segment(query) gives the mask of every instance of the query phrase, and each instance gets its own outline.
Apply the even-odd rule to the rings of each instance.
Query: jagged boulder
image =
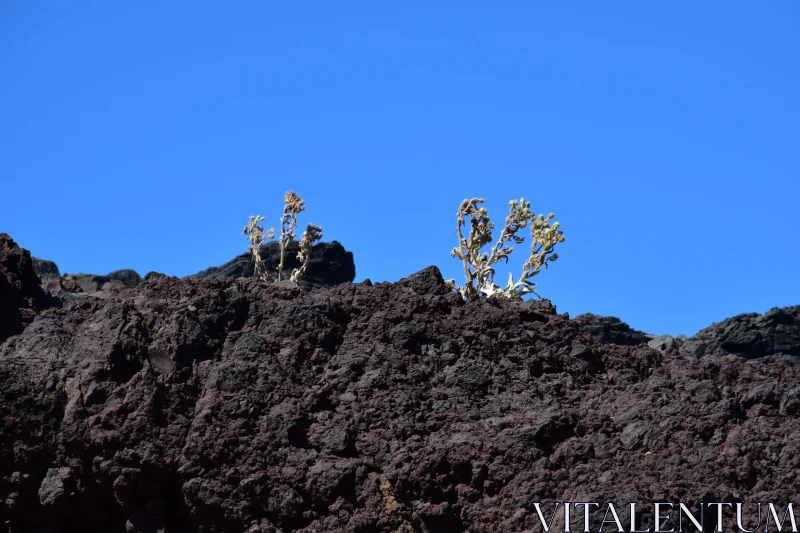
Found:
[[[25,325],[33,321],[38,311],[46,303],[45,295],[35,270],[30,252],[18,246],[16,242],[6,233],[0,233],[0,344],[9,337],[20,333]]]
[[[328,287],[350,282],[354,280],[356,274],[352,251],[348,253],[338,241],[333,241],[329,243],[317,243],[313,246],[308,266],[301,284],[310,287]],[[221,266],[209,268],[188,277],[197,279],[212,278],[226,278],[251,277],[255,274],[252,256],[249,252],[240,255]],[[275,272],[280,264],[280,250],[277,242],[273,241],[261,247],[260,254],[269,272]],[[288,279],[291,274],[292,270],[301,266],[296,257],[299,247],[298,241],[293,241],[288,244],[285,252],[284,261],[283,279]]]

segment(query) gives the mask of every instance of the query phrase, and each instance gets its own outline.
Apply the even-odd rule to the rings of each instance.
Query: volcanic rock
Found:
[[[141,281],[141,277],[136,271],[128,269],[124,269],[111,272],[107,275],[98,275],[81,273],[75,274],[65,274],[62,278],[62,283],[64,286],[68,282],[72,282],[80,288],[80,292],[89,293],[93,293],[102,290],[105,284],[116,281],[129,288],[136,287]]]
[[[755,313],[740,314],[711,325],[690,337],[681,334],[674,337],[667,335],[652,335],[634,330],[618,318],[587,313],[571,318],[591,334],[596,341],[603,343],[634,346],[644,344],[661,351],[674,350],[684,357],[694,359],[709,359],[735,355],[748,359],[758,358],[763,360],[780,361],[789,364],[800,364],[800,305],[780,308],[773,308],[763,314]]]
[[[684,339],[680,350],[683,355],[694,358],[718,358],[733,354],[749,359],[756,358],[767,360],[779,360],[793,364],[797,363],[800,356],[800,305],[790,307],[774,308],[763,314],[751,313],[737,315],[703,329],[695,335]]]
[[[308,266],[301,281],[302,285],[309,287],[320,287],[333,286],[354,281],[356,273],[352,252],[348,252],[337,240],[329,243],[316,243],[312,248]],[[226,278],[251,277],[255,274],[252,256],[249,252],[238,256],[220,267],[212,267],[188,277],[197,279],[214,278]],[[268,272],[272,273],[276,271],[280,263],[280,251],[278,242],[272,241],[260,248],[260,254]],[[282,275],[282,279],[288,279],[295,268],[299,268],[301,264],[296,256],[299,249],[298,241],[290,241],[287,246],[284,256],[284,269]]]
[[[300,284],[303,288],[309,289],[336,285],[353,281],[355,277],[355,268],[352,252],[347,252],[338,241],[327,243],[318,243],[313,246],[308,266]],[[60,279],[60,287],[69,292],[95,293],[102,290],[105,284],[111,281],[121,281],[125,287],[132,288],[137,286],[142,282],[142,278],[136,271],[129,269],[117,270],[105,275],[100,275],[83,273],[61,275],[56,264],[51,261],[32,258],[34,269],[43,287],[51,279]],[[252,277],[255,273],[251,254],[245,253],[218,267],[212,267],[187,277],[195,279]],[[275,272],[280,262],[280,250],[277,242],[271,242],[261,247],[261,256],[269,272]],[[289,279],[292,271],[301,266],[296,256],[300,246],[295,240],[287,245],[284,263],[283,279]]]
[[[541,529],[534,502],[550,510],[552,501],[613,502],[628,529],[627,502],[640,503],[639,529],[652,528],[652,502],[771,502],[784,507],[800,495],[800,369],[779,362],[729,355],[693,360],[669,350],[601,343],[546,300],[487,298],[467,302],[447,288],[437,267],[429,267],[396,283],[344,284],[313,290],[243,278],[181,279],[150,273],[136,289],[114,282],[93,294],[59,292],[59,307],[35,306],[41,291],[28,253],[0,234],[0,284],[4,279],[0,313],[19,318],[20,305],[32,305],[33,314],[0,340],[0,532],[12,531],[323,532],[521,532]],[[794,315],[774,313],[757,324],[754,316],[722,329],[714,342],[749,350],[768,332],[767,347],[792,346]],[[591,530],[598,531],[603,512],[591,512]],[[583,531],[582,515],[572,514],[572,531]],[[760,328],[757,336],[747,336],[746,327]]]
[[[7,233],[0,233],[0,342],[22,331],[23,326],[33,321],[38,311],[46,303],[45,294],[40,285],[39,279],[35,272],[32,259],[29,251],[19,247]]]
[[[602,343],[632,346],[648,343],[654,336],[634,329],[627,324],[623,322],[617,317],[596,315],[591,313],[585,313],[573,317],[572,320],[579,324],[590,333],[595,340]]]
[[[113,271],[107,275],[108,281],[119,281],[126,287],[131,288],[136,287],[142,280],[141,276],[134,270],[130,269],[122,269]]]
[[[57,265],[52,261],[39,259],[35,257],[32,257],[33,268],[42,284],[44,284],[51,279],[60,279],[61,275]]]

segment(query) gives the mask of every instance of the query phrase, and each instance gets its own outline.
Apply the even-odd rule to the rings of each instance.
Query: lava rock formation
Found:
[[[0,531],[333,532],[541,532],[534,502],[770,501],[779,504],[798,500],[800,477],[800,369],[753,355],[687,358],[676,351],[601,343],[547,301],[493,298],[466,302],[447,288],[437,268],[431,266],[396,283],[349,283],[309,291],[242,278],[181,279],[150,274],[134,289],[120,283],[93,294],[42,291],[28,252],[0,233]],[[784,313],[767,318],[772,335],[765,344],[743,332],[758,319],[724,327],[728,348],[774,350],[796,334]],[[651,517],[645,512],[636,522],[645,527]],[[626,506],[619,515],[627,525]]]
[[[355,278],[355,266],[352,252],[347,252],[338,241],[316,243],[312,248],[307,269],[300,283],[301,288],[310,289],[352,282]],[[136,271],[129,269],[117,270],[105,275],[99,275],[82,273],[61,275],[58,266],[52,261],[32,257],[33,269],[44,288],[50,280],[58,280],[62,289],[72,292],[94,293],[102,290],[106,283],[120,281],[125,287],[132,288],[141,283],[142,278]],[[253,277],[254,271],[252,255],[247,252],[218,267],[211,267],[200,272],[186,277],[195,279]],[[280,254],[279,243],[272,241],[260,247],[260,254],[268,272],[275,273],[280,263]],[[292,271],[302,265],[296,256],[300,246],[297,241],[290,241],[286,247],[282,279],[289,279]]]

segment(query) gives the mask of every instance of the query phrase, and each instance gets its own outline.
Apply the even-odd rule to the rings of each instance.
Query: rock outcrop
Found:
[[[55,262],[52,261],[39,259],[35,257],[31,257],[34,270],[43,285],[52,279],[61,279],[61,275],[58,267]]]
[[[763,314],[753,313],[740,314],[705,328],[691,337],[663,335],[653,335],[634,330],[618,318],[595,315],[588,313],[576,316],[572,320],[588,331],[595,340],[602,343],[633,346],[644,344],[663,352],[673,350],[686,358],[697,359],[717,358],[735,355],[748,359],[758,358],[763,360],[780,361],[789,364],[800,364],[800,305],[773,309]]]
[[[33,321],[38,311],[47,304],[45,294],[41,287],[33,265],[33,261],[29,251],[19,247],[7,233],[0,233],[0,342],[21,332],[25,325]]]
[[[777,362],[728,355],[694,361],[670,350],[602,343],[548,302],[491,298],[467,303],[447,288],[437,268],[431,266],[396,283],[347,283],[311,291],[244,278],[181,279],[151,273],[134,289],[115,281],[94,294],[59,292],[57,307],[36,304],[42,293],[27,252],[0,236],[0,313],[17,318],[16,326],[0,342],[0,531],[257,532],[540,532],[535,502],[616,502],[620,520],[629,525],[627,502],[641,502],[637,527],[652,527],[652,502],[772,502],[784,506],[800,497],[800,369]],[[754,346],[740,328],[755,327],[755,316],[714,337],[722,346]],[[771,350],[793,338],[786,315],[768,318]],[[591,513],[592,530],[596,532],[604,516],[602,510]],[[573,531],[583,531],[582,515],[573,514]],[[25,321],[18,318],[21,308],[32,309]]]
[[[136,287],[141,281],[141,276],[133,270],[126,269],[111,272],[107,275],[98,275],[81,273],[75,274],[66,274],[61,278],[63,286],[68,282],[73,282],[81,290],[76,292],[92,293],[102,290],[105,285],[110,282],[119,282],[124,286],[130,288]]]
[[[314,245],[305,275],[301,281],[300,286],[307,289],[332,286],[353,281],[355,277],[355,266],[352,252],[347,252],[339,242],[333,241],[329,243],[318,243]],[[60,287],[69,292],[95,293],[102,290],[106,283],[118,281],[128,288],[136,287],[142,282],[142,278],[136,271],[129,269],[117,270],[105,275],[88,274],[84,273],[61,275],[56,264],[51,261],[32,258],[34,270],[43,288],[50,279],[60,280]],[[212,267],[187,277],[196,279],[252,277],[254,273],[252,257],[249,253],[245,253],[218,267]],[[280,254],[278,243],[273,241],[261,247],[261,257],[270,272],[275,272],[280,262]],[[287,247],[285,254],[283,278],[288,279],[294,269],[301,266],[296,257],[299,247],[297,241],[291,241]]]
[[[352,252],[348,252],[338,241],[317,243],[313,246],[311,255],[307,269],[301,283],[311,288],[333,286],[354,281],[356,273]],[[209,268],[189,277],[200,279],[211,278],[226,278],[251,277],[255,274],[252,256],[249,252],[240,255],[221,266]],[[269,272],[275,272],[280,264],[280,250],[277,242],[273,241],[261,247],[260,252],[261,258]],[[284,269],[282,275],[282,279],[288,279],[294,269],[299,268],[301,264],[296,257],[299,248],[298,241],[292,241],[287,246],[284,256]]]
[[[58,281],[60,286],[65,290],[72,292],[81,292],[90,293],[102,290],[103,286],[108,282],[119,281],[125,286],[130,288],[135,287],[141,282],[141,277],[136,271],[129,269],[116,270],[106,275],[99,275],[82,273],[74,274],[61,274],[59,269],[55,262],[31,257],[33,269],[43,288],[52,280]]]
[[[637,330],[632,329],[629,325],[623,322],[618,317],[597,315],[590,313],[585,313],[573,317],[572,320],[579,324],[591,334],[593,338],[599,342],[607,344],[614,344],[628,346],[634,346],[648,343],[654,336]]]
[[[728,355],[736,355],[749,359],[758,358],[766,360],[778,360],[795,364],[800,358],[800,305],[790,307],[774,308],[763,314],[754,313],[740,314],[703,329],[692,337],[684,338],[680,348],[680,353],[685,356],[700,359],[724,357]]]

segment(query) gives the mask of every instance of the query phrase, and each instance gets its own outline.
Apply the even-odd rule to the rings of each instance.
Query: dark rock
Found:
[[[621,321],[619,318],[610,316],[601,316],[589,313],[586,313],[573,317],[572,320],[579,324],[588,331],[596,341],[607,344],[613,344],[629,346],[633,346],[641,344],[645,344],[651,340],[653,336],[637,330],[632,329],[629,325]]]
[[[110,281],[120,281],[126,288],[133,288],[141,284],[142,278],[136,271],[129,269],[123,269],[114,271],[105,276]]]
[[[93,293],[101,290],[102,286],[110,280],[105,276],[96,275],[92,274],[78,273],[76,274],[65,274],[62,278],[62,283],[74,282],[84,293]]]
[[[148,513],[141,511],[135,511],[128,519],[125,524],[125,529],[126,533],[166,533],[167,529],[163,521],[157,517]]]
[[[761,315],[754,313],[741,314],[727,319],[703,329],[695,335],[684,339],[679,351],[686,356],[694,358],[718,358],[733,354],[749,359],[755,358],[784,361],[793,364],[800,364],[800,305],[791,307],[774,308]]]
[[[123,288],[132,288],[137,286],[141,283],[142,279],[135,271],[128,269],[115,271],[107,275],[98,275],[81,273],[73,274],[66,274],[61,278],[63,286],[69,283],[71,287],[80,287],[80,292],[89,293],[95,293],[101,291],[109,283],[114,283]]]
[[[662,351],[673,349],[679,349],[682,344],[682,340],[673,337],[669,335],[659,335],[648,341],[647,345],[655,349]]]
[[[35,272],[40,280],[41,284],[45,284],[49,279],[61,279],[61,274],[56,264],[52,261],[39,259],[35,257],[31,257]]]
[[[71,274],[66,273],[62,276],[56,264],[51,261],[39,259],[32,257],[34,269],[43,287],[49,280],[58,280],[62,288],[69,292],[79,292],[92,293],[101,291],[104,285],[111,281],[120,281],[124,287],[132,288],[137,286],[142,280],[141,276],[135,271],[130,269],[116,270],[105,276],[85,273]]]
[[[122,281],[118,280],[112,280],[103,284],[100,291],[113,293],[115,294],[118,293],[126,288],[126,285]]]
[[[49,278],[45,284],[44,282],[43,290],[48,293],[52,293],[53,291],[57,292],[63,289],[61,282],[59,278]]]
[[[338,241],[333,241],[329,243],[318,242],[313,246],[308,266],[301,282],[304,286],[313,287],[326,287],[354,281],[356,275],[352,252],[347,252]],[[249,252],[241,255],[219,267],[212,267],[187,277],[195,279],[253,277],[254,271],[252,256]],[[275,274],[280,262],[280,249],[277,242],[273,241],[262,246],[260,252],[262,260],[270,274]],[[292,241],[288,245],[284,255],[284,267],[282,278],[288,280],[294,268],[299,268],[301,264],[296,257],[299,247],[298,241]]]
[[[29,251],[19,247],[7,233],[0,233],[0,344],[9,337],[21,332],[25,324],[32,322],[38,311],[45,304],[45,294],[41,286],[41,282],[33,266],[33,262]]]
[[[70,467],[62,467],[58,468],[49,468],[41,484],[38,492],[40,504],[46,511],[51,512],[63,513],[69,509],[69,500],[71,495],[74,494],[74,483],[72,483],[72,473]]]
[[[442,295],[451,292],[445,283],[440,271],[437,266],[430,266],[408,277],[398,281],[398,286],[406,286],[411,288],[419,294],[437,294]]]
[[[582,325],[597,342],[630,346],[644,344],[661,351],[675,350],[688,359],[716,358],[735,355],[749,359],[760,359],[800,365],[800,305],[791,307],[774,308],[761,315],[754,313],[741,314],[712,325],[690,337],[663,335],[656,336],[633,330],[618,318],[586,314],[576,316],[572,320]]]
[[[158,278],[163,278],[167,277],[165,274],[153,271],[150,271],[144,276],[143,281],[145,282]]]
[[[430,267],[397,283],[344,284],[312,291],[242,279],[180,279],[151,273],[135,288],[125,288],[121,280],[110,281],[92,294],[59,293],[60,308],[39,305],[43,293],[27,253],[0,234],[0,314],[16,319],[16,327],[0,346],[0,531],[218,531],[371,532],[408,531],[498,533],[540,530],[533,503],[555,500],[633,502],[652,509],[652,502],[795,501],[800,480],[800,368],[768,360],[771,352],[793,357],[796,314],[792,308],[735,320],[706,332],[707,351],[702,360],[689,359],[673,346],[663,349],[596,342],[579,323],[556,311],[550,301],[492,298],[466,302],[456,293],[442,291],[438,272]],[[604,513],[591,513],[591,530],[597,531]],[[749,361],[744,356],[756,346],[763,357]]]
[[[82,293],[83,290],[78,283],[74,280],[65,280],[59,283],[63,290],[72,293]]]

